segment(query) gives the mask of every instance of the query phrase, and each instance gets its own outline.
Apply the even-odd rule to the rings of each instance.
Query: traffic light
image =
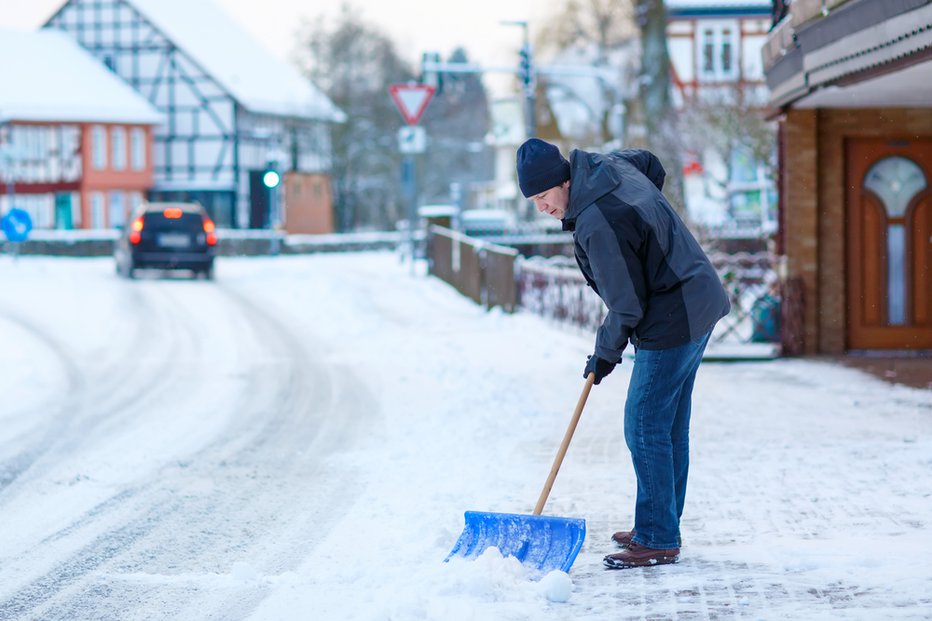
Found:
[[[526,88],[530,88],[532,81],[532,58],[531,49],[529,44],[525,44],[520,51],[520,73],[523,83]]]
[[[444,75],[443,70],[437,67],[441,62],[440,54],[433,52],[426,52],[422,54],[421,70],[418,82],[434,87],[435,91],[434,95],[436,96],[441,94],[443,90]]]
[[[263,183],[267,188],[272,189],[278,186],[281,181],[281,175],[278,171],[278,167],[277,162],[269,161],[263,173],[262,178]]]

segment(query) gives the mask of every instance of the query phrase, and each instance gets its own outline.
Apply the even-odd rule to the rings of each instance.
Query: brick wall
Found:
[[[816,110],[789,110],[784,120],[784,171],[782,188],[785,226],[784,242],[787,276],[803,278],[806,303],[804,321],[805,354],[814,353],[818,339],[817,319],[818,315],[818,220],[817,216],[818,164],[817,140],[818,114]]]

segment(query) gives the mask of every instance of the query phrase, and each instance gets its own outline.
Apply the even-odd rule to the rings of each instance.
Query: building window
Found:
[[[114,170],[126,170],[126,135],[125,128],[121,127],[113,127],[111,130],[112,165]]]
[[[140,209],[142,205],[143,201],[143,195],[139,192],[130,192],[129,195],[129,213],[132,215],[136,214]]]
[[[146,142],[144,129],[140,128],[132,128],[131,139],[132,169],[137,171],[146,169]]]
[[[732,46],[731,31],[725,28],[722,32],[722,41],[721,54],[722,72],[729,75],[732,71]]]
[[[97,170],[104,170],[107,166],[107,147],[106,132],[104,127],[99,125],[92,126],[92,167]]]
[[[731,80],[737,77],[737,34],[738,30],[733,22],[720,22],[705,26],[701,32],[697,50],[700,56],[700,77],[707,81],[722,81]]]
[[[886,214],[886,222],[878,225],[886,227],[887,251],[886,255],[887,281],[887,323],[892,326],[907,325],[908,301],[908,261],[906,232],[908,208],[929,185],[921,167],[911,160],[900,156],[889,156],[872,165],[865,178],[864,187],[872,191],[880,200]],[[920,244],[925,244],[923,234]]]
[[[93,192],[90,196],[91,217],[90,228],[97,229],[104,228],[105,224],[105,201],[103,193],[99,192]]]
[[[109,193],[109,227],[113,228],[124,227],[126,220],[124,193],[121,191],[113,191]]]
[[[710,29],[704,30],[702,49],[702,56],[703,60],[702,65],[702,70],[704,74],[714,74],[715,70],[714,63],[714,32]]]

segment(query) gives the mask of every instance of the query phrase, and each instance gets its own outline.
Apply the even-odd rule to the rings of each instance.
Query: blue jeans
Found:
[[[710,335],[706,335],[683,346],[660,350],[637,349],[625,407],[624,429],[626,442],[631,454],[637,481],[637,493],[633,542],[653,549],[671,549],[680,547],[679,525],[685,499],[689,460],[689,428],[692,391],[696,374]]]

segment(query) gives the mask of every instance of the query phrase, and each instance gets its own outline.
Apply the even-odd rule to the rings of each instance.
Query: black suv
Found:
[[[115,256],[118,275],[133,279],[137,268],[149,268],[167,270],[181,269],[194,271],[195,276],[200,275],[212,280],[214,273],[214,262],[217,239],[214,223],[199,203],[159,203],[146,203],[136,214],[115,244]]]

